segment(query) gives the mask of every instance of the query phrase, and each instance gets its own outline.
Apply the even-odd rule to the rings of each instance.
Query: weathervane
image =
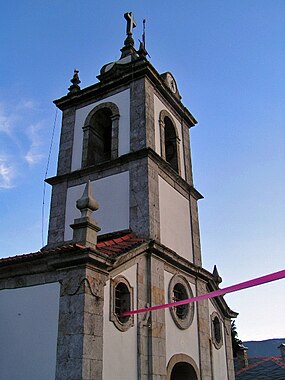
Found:
[[[139,56],[144,58],[148,55],[150,57],[146,49],[146,37],[145,39],[146,31],[146,19],[143,19],[143,27],[142,40],[143,41],[139,40],[140,44],[138,52]]]

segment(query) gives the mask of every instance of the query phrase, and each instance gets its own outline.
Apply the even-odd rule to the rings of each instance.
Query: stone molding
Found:
[[[167,374],[165,380],[170,380],[171,378],[171,373],[174,367],[177,363],[187,363],[192,366],[193,370],[196,372],[197,380],[199,380],[201,379],[199,370],[197,365],[193,358],[192,358],[188,355],[181,353],[177,354],[176,354],[171,357],[167,365]]]
[[[165,160],[166,160],[165,141],[165,117],[169,118],[173,126],[175,132],[176,138],[176,150],[177,158],[178,174],[181,175],[181,170],[180,149],[180,140],[178,136],[179,136],[176,124],[174,119],[170,113],[166,110],[162,110],[160,113],[159,117],[160,135],[161,153],[161,157]]]
[[[176,313],[174,306],[170,308],[170,312],[173,320],[177,327],[182,330],[189,328],[193,321],[194,317],[195,310],[194,303],[186,304],[187,308],[187,312],[185,318],[179,318]],[[188,281],[187,281],[185,277],[179,274],[175,274],[171,279],[168,288],[168,301],[169,303],[173,302],[173,293],[175,285],[179,284],[183,286],[187,294],[187,298],[191,298],[193,297],[193,293]]]
[[[211,321],[211,333],[212,341],[216,349],[220,349],[223,345],[223,328],[221,319],[218,313],[217,312],[213,312],[211,315],[210,319]],[[215,330],[214,321],[218,321],[219,323],[219,338],[217,338]]]
[[[92,119],[95,114],[100,110],[105,108],[110,109],[112,113],[111,117],[112,125],[111,148],[111,160],[118,158],[118,147],[119,125],[119,120],[120,116],[118,107],[115,103],[109,102],[103,102],[96,106],[90,111],[85,120],[83,128],[82,159],[82,168],[89,166],[88,161],[88,144],[91,133],[94,133],[94,128],[92,125]]]
[[[130,309],[132,310],[134,306],[134,293],[133,288],[125,277],[124,277],[120,275],[110,280],[110,300],[109,317],[110,321],[112,321],[118,330],[124,332],[128,330],[132,327],[134,326],[134,316],[130,316],[126,322],[124,322],[120,321],[116,313],[115,312],[115,296],[116,286],[120,283],[122,283],[127,286],[128,289],[130,294]]]

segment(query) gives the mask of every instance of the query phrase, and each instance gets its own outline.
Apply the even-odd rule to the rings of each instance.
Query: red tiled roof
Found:
[[[121,236],[111,239],[99,241],[96,246],[98,251],[104,254],[111,255],[121,254],[126,252],[133,248],[137,247],[139,245],[144,242],[146,241],[142,238],[138,238],[134,233],[128,233]]]
[[[8,257],[0,258],[0,264],[3,263],[7,263],[19,261],[23,261],[32,259],[36,259],[42,257],[43,257],[48,254],[55,252],[62,252],[76,250],[81,249],[85,249],[87,248],[83,246],[78,244],[69,244],[71,245],[66,245],[53,248],[36,252],[29,253]]]
[[[146,240],[137,237],[134,233],[129,232],[125,232],[120,235],[117,234],[119,233],[109,234],[105,236],[99,237],[99,241],[96,246],[98,252],[110,256],[115,256],[126,252],[138,246]],[[68,251],[73,251],[84,250],[89,248],[79,244],[69,244],[52,248],[44,249],[41,251],[33,253],[29,253],[0,259],[0,264],[6,264],[15,262],[41,258],[48,254],[65,252]]]
[[[237,371],[236,372],[236,380],[249,380],[253,379],[258,380],[258,379],[277,380],[285,380],[285,365],[281,358],[282,357],[276,357],[272,356],[270,357],[249,358],[249,363],[248,367],[243,368]]]

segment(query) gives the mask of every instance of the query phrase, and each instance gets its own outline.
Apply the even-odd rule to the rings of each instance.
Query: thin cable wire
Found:
[[[43,185],[43,189],[42,208],[42,225],[41,232],[42,242],[42,246],[44,246],[44,228],[45,208],[45,200],[46,188],[46,184],[45,180],[46,180],[49,168],[50,161],[53,144],[55,132],[56,123],[57,121],[58,109],[56,108],[55,116],[54,120],[52,133],[49,151],[46,169],[44,177]]]

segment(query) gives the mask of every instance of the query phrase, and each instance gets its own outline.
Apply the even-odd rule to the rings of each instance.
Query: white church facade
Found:
[[[0,378],[4,380],[149,380],[234,380],[234,374],[231,341],[231,319],[237,316],[220,297],[186,305],[123,317],[121,312],[180,300],[218,289],[220,281],[217,271],[210,273],[202,267],[197,201],[203,197],[193,186],[190,144],[190,130],[197,123],[194,117],[182,103],[176,82],[171,73],[159,74],[147,59],[147,53],[143,44],[136,51],[132,35],[134,22],[132,13],[126,13],[127,33],[120,60],[103,66],[94,85],[81,89],[78,71],[75,72],[67,95],[54,102],[63,113],[57,172],[56,176],[46,181],[53,187],[47,245],[38,252],[0,260]]]

